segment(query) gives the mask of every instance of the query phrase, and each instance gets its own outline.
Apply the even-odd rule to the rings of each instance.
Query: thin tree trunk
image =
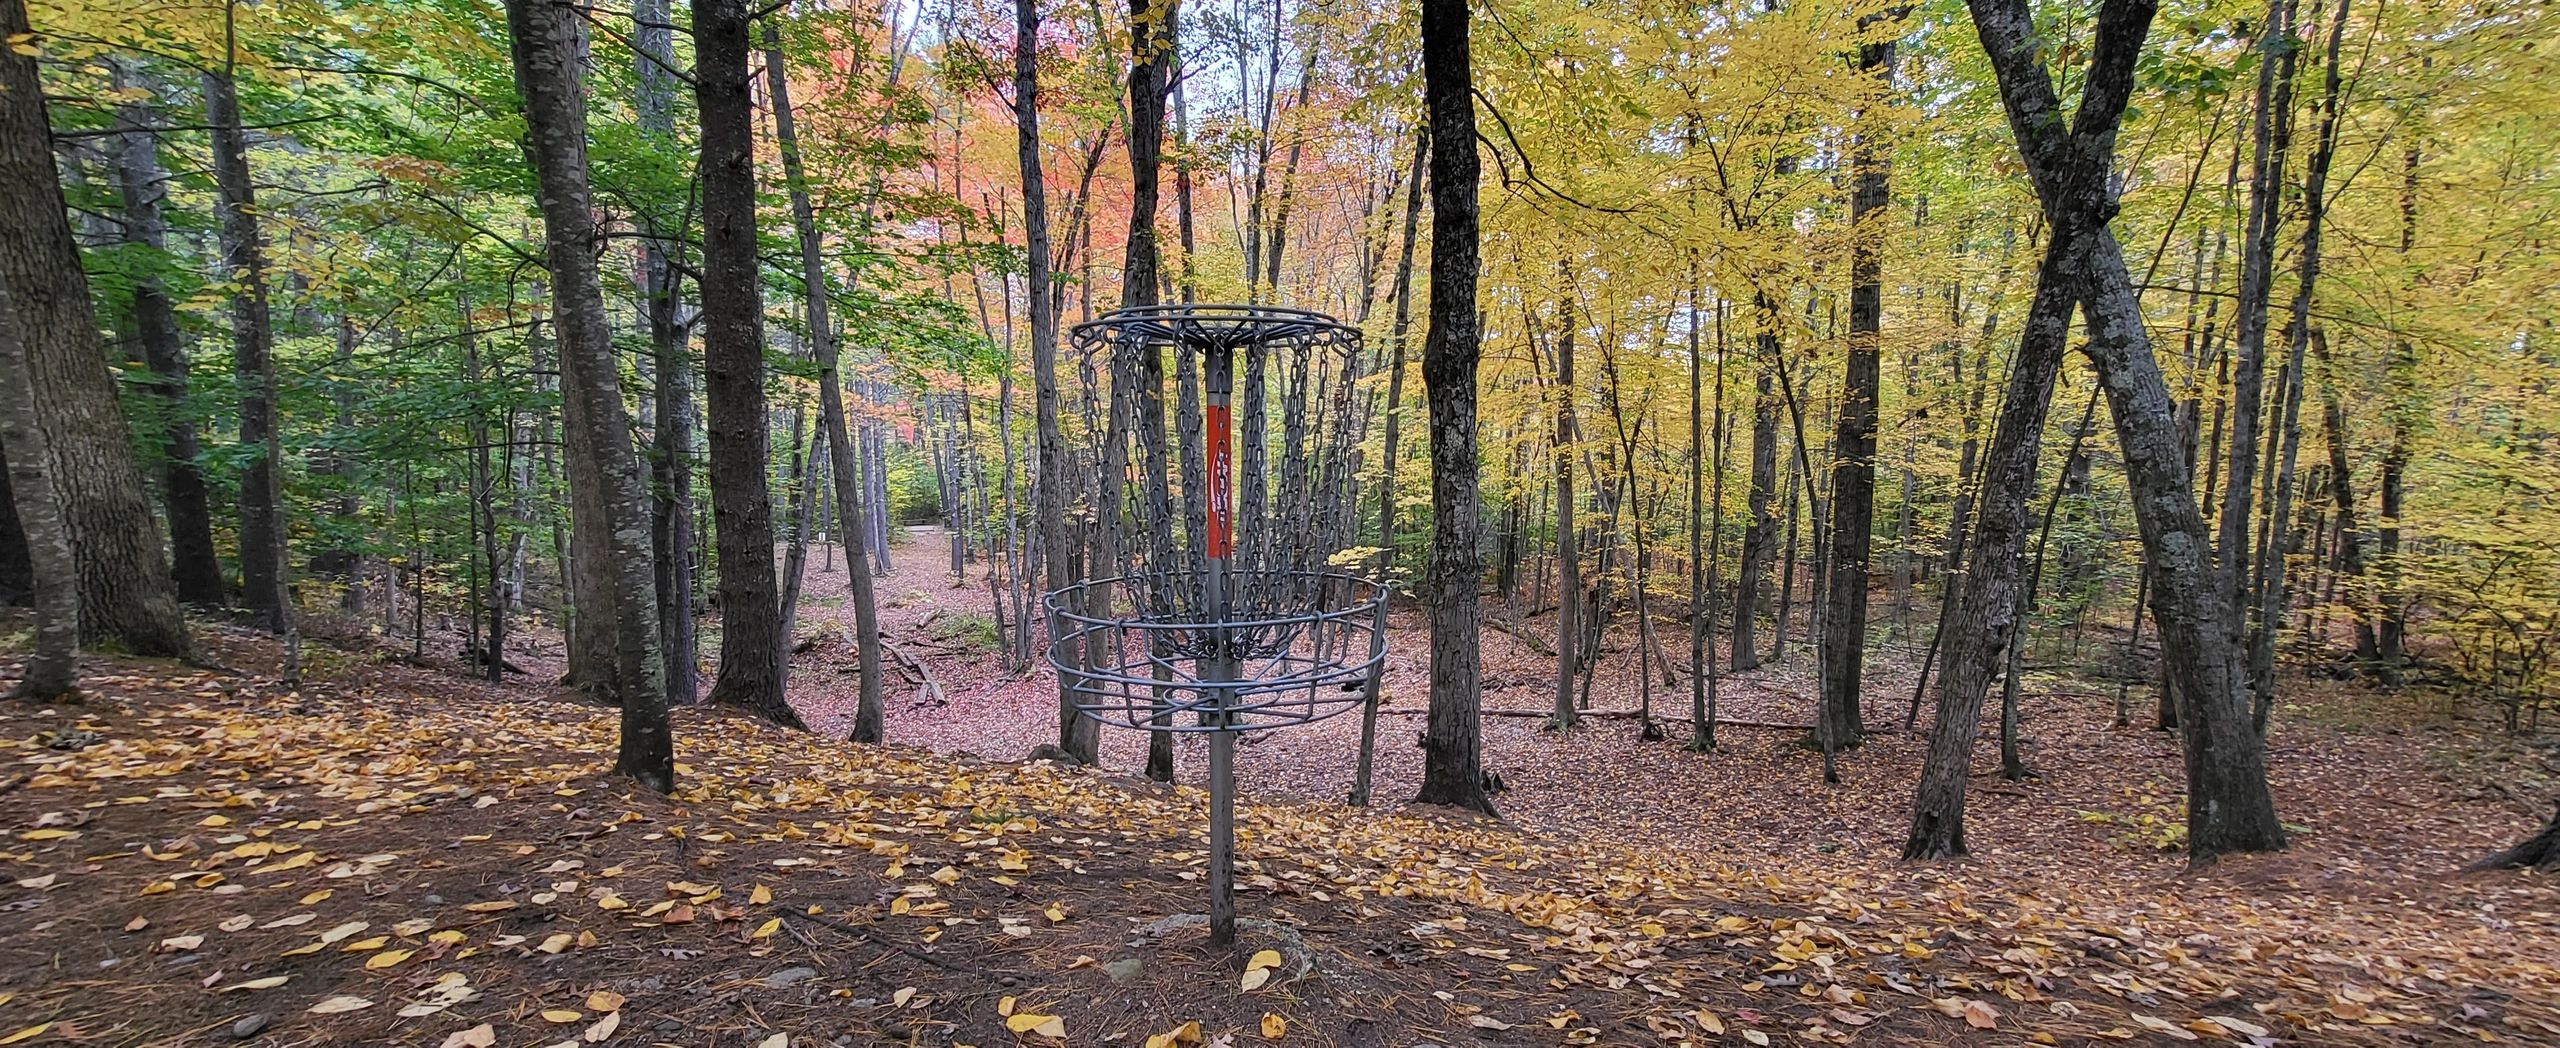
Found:
[[[1889,168],[1880,117],[1863,110],[1851,152],[1851,286],[1842,396],[1835,430],[1830,501],[1829,550],[1819,599],[1825,604],[1817,657],[1821,660],[1822,701],[1819,713],[1836,743],[1851,744],[1864,733],[1860,699],[1868,606],[1868,575],[1872,540],[1882,324],[1882,232],[1878,227],[1889,205]],[[1860,46],[1860,71],[1878,82],[1880,95],[1890,90],[1895,63],[1896,42],[1889,39]],[[1900,22],[1899,10],[1874,17]],[[1880,97],[1869,108],[1881,108]]]
[[[237,503],[243,602],[264,629],[281,635],[288,628],[289,600],[283,586],[284,539],[279,490],[281,464],[268,455],[269,434],[278,426],[272,328],[261,230],[230,59],[226,59],[203,76],[203,90],[211,135],[224,278],[234,286],[230,305],[235,381],[240,389],[238,440],[244,455]],[[226,47],[230,45],[235,8],[226,2],[224,13]]]
[[[173,303],[156,267],[134,278],[131,309],[139,344],[163,413],[161,492],[169,521],[173,578],[178,600],[202,607],[220,606],[224,599],[225,583],[213,540],[207,487],[197,460],[201,450],[196,425],[187,408],[189,386],[186,354]],[[118,170],[125,242],[156,256],[166,248],[166,173],[160,164],[156,136],[134,129],[119,136]],[[148,112],[140,102],[119,107],[119,119],[129,129],[149,126]],[[116,87],[135,87],[125,61],[110,64]]]
[[[880,743],[885,739],[885,707],[882,689],[882,654],[874,580],[852,538],[862,526],[864,499],[857,484],[860,476],[844,410],[837,339],[831,316],[829,283],[800,147],[778,27],[768,20],[764,34],[768,94],[773,107],[775,132],[786,180],[798,242],[811,351],[819,369],[820,441],[825,449],[837,531],[846,545],[850,596],[854,611],[858,668],[858,700],[851,737],[855,742]],[[785,605],[786,623],[797,602]]]
[[[1571,298],[1558,300],[1554,433],[1552,443],[1555,468],[1556,556],[1560,571],[1556,679],[1554,710],[1547,727],[1567,731],[1577,724],[1573,692],[1575,678],[1582,664],[1578,649],[1582,631],[1583,583],[1577,541],[1572,459],[1576,440],[1574,406],[1578,393],[1574,372],[1575,326]]]
[[[1015,0],[1014,111],[1017,133],[1017,154],[1023,189],[1030,334],[1035,386],[1035,429],[1039,448],[1034,497],[1048,590],[1055,592],[1071,585],[1066,518],[1067,450],[1061,425],[1057,371],[1057,327],[1045,185],[1039,139],[1037,47],[1039,16],[1037,0]],[[1060,667],[1058,683],[1059,746],[1080,761],[1091,764],[1098,758],[1098,724],[1080,714],[1076,701],[1076,677],[1071,668]],[[1048,616],[1051,657],[1071,661],[1077,657],[1071,646],[1058,644],[1063,621],[1054,614]]]
[[[679,320],[679,270],[668,254],[669,237],[653,214],[642,210],[641,275],[655,376],[655,425],[649,457],[655,590],[667,694],[672,705],[692,705],[700,694],[693,566],[696,537],[692,522],[695,505],[693,486],[694,433],[698,422],[693,393],[694,364],[687,350],[685,327]],[[641,132],[660,148],[675,149],[673,111],[676,82],[669,0],[634,0],[635,102]]]
[[[1400,252],[1394,279],[1394,316],[1389,336],[1390,348],[1379,496],[1379,554],[1374,571],[1382,590],[1388,585],[1395,549],[1395,483],[1400,457],[1400,425],[1404,404],[1404,377],[1412,295],[1412,279],[1430,140],[1427,133],[1417,136],[1414,169],[1408,185]],[[1390,601],[1382,598],[1373,624],[1381,662],[1365,682],[1360,746],[1349,803],[1361,807],[1369,804],[1384,661],[1384,644]]]

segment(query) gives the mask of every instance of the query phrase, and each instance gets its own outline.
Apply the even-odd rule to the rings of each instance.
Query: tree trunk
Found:
[[[1871,555],[1882,319],[1882,221],[1889,203],[1889,159],[1879,116],[1866,110],[1851,150],[1851,284],[1844,378],[1834,440],[1829,536],[1831,547],[1820,597],[1825,604],[1818,656],[1822,663],[1822,701],[1819,713],[1838,745],[1853,745],[1863,732],[1860,698],[1868,606],[1868,575]],[[1890,90],[1897,45],[1890,39],[1861,46],[1860,71],[1878,82],[1880,95]],[[1899,12],[1879,16],[1899,22]],[[1880,96],[1869,109],[1884,105]]]
[[[2248,215],[2243,240],[2242,268],[2234,319],[2235,335],[2228,453],[2221,496],[2216,554],[2230,600],[2252,610],[2248,543],[2260,449],[2266,333],[2278,227],[2282,219],[2283,172],[2290,150],[2294,72],[2298,53],[2294,32],[2298,0],[2272,0],[2261,34]],[[2230,644],[2246,645],[2242,622],[2234,622]]]
[[[1480,578],[1476,376],[1480,350],[1476,288],[1478,269],[1477,155],[1468,33],[1469,10],[1464,0],[1422,0],[1420,22],[1426,106],[1429,117],[1431,197],[1434,216],[1429,324],[1424,345],[1423,370],[1431,419],[1434,509],[1430,564],[1424,589],[1431,622],[1431,676],[1423,784],[1416,800],[1494,813],[1481,765],[1478,584]]]
[[[8,287],[25,351],[39,421],[51,448],[50,468],[78,566],[81,638],[92,646],[111,641],[140,656],[187,656],[193,651],[172,587],[158,523],[140,474],[129,428],[92,311],[88,279],[76,246],[60,186],[35,58],[14,48],[0,48],[0,184],[13,188],[0,196],[0,286]],[[17,39],[30,32],[23,0],[0,0],[0,37]]]
[[[1072,585],[1066,517],[1067,447],[1061,426],[1057,370],[1057,322],[1050,267],[1050,243],[1038,125],[1037,42],[1039,21],[1037,0],[1015,0],[1014,112],[1017,129],[1017,153],[1023,187],[1029,323],[1035,387],[1035,427],[1039,449],[1035,489],[1035,510],[1044,560],[1046,589],[1054,592]],[[1073,671],[1061,667],[1058,682],[1059,747],[1087,765],[1098,759],[1098,724],[1080,714],[1075,700]],[[1052,658],[1075,659],[1071,647],[1056,644],[1063,624],[1057,615],[1047,617]]]
[[[537,178],[552,285],[564,400],[578,404],[573,419],[597,431],[587,435],[593,454],[589,470],[571,462],[570,486],[598,493],[612,556],[588,569],[609,582],[616,696],[621,707],[621,737],[614,771],[661,793],[673,790],[675,771],[656,621],[647,487],[631,441],[602,302],[601,280],[596,264],[601,231],[595,223],[586,149],[586,114],[578,67],[586,51],[579,9],[561,0],[508,0],[507,9],[513,64],[528,126],[529,154]]]
[[[1776,394],[1772,364],[1781,349],[1775,326],[1779,323],[1777,307],[1765,292],[1754,295],[1759,328],[1754,335],[1760,365],[1755,382],[1755,399],[1752,423],[1746,524],[1739,556],[1732,609],[1733,621],[1729,668],[1740,672],[1760,665],[1756,633],[1762,590],[1778,555],[1778,522],[1775,509],[1777,474],[1778,426],[1781,403]]]
[[[134,280],[131,308],[135,333],[163,414],[161,494],[169,520],[173,577],[178,600],[202,607],[219,606],[224,600],[225,582],[213,540],[207,487],[197,460],[201,450],[195,422],[186,409],[189,391],[186,354],[173,304],[159,271],[158,255],[166,248],[166,173],[159,162],[157,138],[137,129],[119,136],[118,165],[125,242],[146,249],[154,260],[149,271]],[[131,129],[149,125],[147,108],[136,102],[119,108],[121,122]],[[129,87],[126,62],[112,64],[117,87]]]
[[[1130,0],[1131,63],[1127,84],[1130,119],[1126,146],[1130,165],[1132,195],[1122,274],[1122,306],[1147,306],[1157,302],[1160,261],[1156,230],[1165,121],[1167,69],[1173,53],[1171,30],[1177,1]],[[1144,477],[1162,478],[1167,475],[1163,350],[1147,344],[1138,348],[1134,366],[1116,372],[1134,379],[1133,401]],[[1170,502],[1152,485],[1146,514],[1148,562],[1167,570],[1174,562]],[[1159,729],[1149,734],[1145,774],[1156,781],[1171,782],[1175,777],[1173,733]],[[1154,651],[1161,677],[1168,651]],[[1169,716],[1160,714],[1155,722],[1165,723]]]
[[[1570,730],[1577,722],[1573,693],[1575,677],[1581,665],[1578,649],[1582,631],[1583,584],[1576,530],[1573,456],[1575,439],[1574,403],[1578,395],[1573,366],[1575,343],[1573,313],[1570,297],[1558,302],[1558,328],[1555,347],[1556,402],[1552,443],[1555,468],[1556,554],[1560,572],[1557,641],[1556,689],[1553,714],[1547,726],[1555,730]]]
[[[76,692],[80,621],[78,570],[62,503],[53,474],[53,455],[38,416],[29,364],[29,341],[18,320],[8,284],[0,283],[0,451],[5,451],[8,497],[24,536],[36,616],[34,637],[21,680],[11,696],[43,703]],[[9,18],[0,14],[0,26]]]
[[[239,389],[238,441],[244,458],[237,501],[243,604],[253,612],[260,627],[279,635],[287,629],[288,601],[283,579],[285,548],[279,492],[281,464],[268,457],[268,438],[278,424],[272,329],[261,232],[231,64],[226,62],[204,75],[203,88],[211,136],[224,279],[233,285],[230,306],[235,381]],[[232,8],[225,6],[227,39]]]
[[[2201,865],[2226,852],[2282,849],[2286,839],[2267,785],[2264,742],[2250,724],[2234,593],[2219,585],[2205,553],[2207,531],[2193,495],[2177,413],[2143,326],[2138,297],[2113,233],[2099,226],[2082,273],[2088,284],[2083,307],[2089,318],[2089,352],[2110,403],[2147,560],[2154,570],[2152,608],[2178,702],[2188,786],[2190,860]],[[2048,81],[2033,71],[2023,44],[2031,32],[2017,0],[1975,0],[1977,22],[1995,5],[2002,13],[1999,31],[2004,101],[2011,107],[2013,130],[2039,127],[2057,110]],[[2085,215],[2103,215],[2109,202],[2103,169],[2057,178],[2051,151],[2028,158],[2042,198],[2075,201],[2071,209]],[[2119,0],[2100,11],[2100,34],[2130,37],[2136,50],[2155,8],[2144,0]],[[2091,77],[2113,95],[2130,92],[2130,73]]]
[[[651,395],[656,416],[649,458],[654,585],[667,695],[672,705],[692,705],[700,695],[693,566],[695,549],[693,471],[697,419],[692,380],[694,365],[687,350],[685,325],[679,321],[679,273],[668,253],[667,238],[654,213],[642,210],[641,279],[656,382]],[[634,0],[635,102],[640,130],[660,148],[674,149],[673,105],[676,82],[669,0]]]
[[[789,642],[781,634],[768,463],[770,426],[765,384],[763,321],[755,207],[753,112],[748,69],[750,11],[745,0],[694,0],[695,82],[702,135],[701,174],[704,247],[701,284],[711,481],[718,559],[718,591],[721,615],[720,663],[708,701],[738,707],[785,726],[805,727],[783,695],[783,662]]]
[[[1410,317],[1413,264],[1418,235],[1430,141],[1427,131],[1417,138],[1413,173],[1408,184],[1400,252],[1394,279],[1394,316],[1390,332],[1390,349],[1379,494],[1379,554],[1374,574],[1382,590],[1388,585],[1395,548],[1395,484],[1400,454],[1400,424],[1404,402],[1404,377]],[[1372,626],[1380,640],[1380,665],[1370,673],[1365,685],[1360,746],[1349,803],[1361,807],[1369,804],[1383,666],[1383,640],[1388,623],[1389,600],[1382,599]]]
[[[767,87],[774,114],[775,133],[788,187],[799,249],[811,350],[819,369],[821,432],[819,440],[828,456],[828,473],[838,533],[847,546],[849,588],[854,610],[858,669],[858,701],[851,737],[856,742],[879,743],[885,740],[885,707],[882,689],[882,653],[874,582],[851,538],[862,525],[865,500],[858,486],[860,475],[844,409],[839,363],[840,351],[832,321],[827,273],[799,143],[778,27],[769,21],[765,28]]]

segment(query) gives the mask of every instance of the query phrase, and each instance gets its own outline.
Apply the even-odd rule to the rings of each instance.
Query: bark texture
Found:
[[[1494,812],[1481,763],[1478,585],[1481,571],[1476,399],[1480,351],[1476,295],[1479,260],[1477,192],[1479,173],[1468,34],[1469,12],[1465,0],[1421,0],[1421,27],[1426,106],[1431,137],[1430,189],[1433,214],[1430,308],[1422,365],[1431,421],[1434,511],[1430,559],[1423,594],[1430,616],[1431,666],[1423,783],[1417,801]]]
[[[535,171],[549,265],[564,401],[578,406],[570,422],[596,430],[586,436],[593,457],[584,468],[573,458],[569,475],[573,493],[588,491],[601,506],[610,557],[580,562],[584,570],[605,581],[614,611],[605,619],[622,722],[615,771],[661,793],[673,790],[675,770],[656,618],[647,486],[632,443],[610,342],[596,261],[602,233],[595,222],[587,154],[586,111],[579,71],[586,44],[579,8],[563,0],[508,0],[507,12],[513,64],[528,128],[528,154]]]
[[[735,706],[789,727],[804,727],[783,696],[783,659],[789,643],[782,633],[768,468],[769,443],[760,275],[756,231],[752,100],[748,64],[751,12],[745,0],[694,0],[695,94],[700,115],[703,246],[701,286],[710,463],[721,625],[719,670],[707,698],[713,703]]]
[[[0,195],[0,285],[8,286],[25,350],[39,421],[51,446],[51,466],[78,566],[81,637],[91,647],[112,643],[141,656],[187,656],[193,650],[171,583],[159,526],[132,447],[130,431],[94,318],[89,289],[60,187],[35,58],[12,48],[0,48],[0,183],[12,189]],[[23,0],[0,0],[0,38],[30,33]]]

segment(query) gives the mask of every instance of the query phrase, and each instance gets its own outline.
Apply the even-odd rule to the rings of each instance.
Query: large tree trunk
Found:
[[[36,409],[28,358],[29,341],[20,327],[7,283],[0,283],[0,450],[6,453],[7,494],[23,533],[36,615],[34,638],[19,685],[11,693],[13,697],[43,702],[75,692],[79,646],[79,604],[78,571],[60,496],[53,475],[53,457]]]
[[[51,446],[51,469],[78,565],[81,637],[92,645],[111,641],[140,656],[185,656],[192,650],[170,579],[158,522],[139,471],[128,425],[92,311],[88,280],[73,236],[58,176],[35,58],[14,47],[0,48],[0,183],[11,190],[0,194],[0,283],[9,289],[26,355],[39,421]],[[0,36],[17,40],[30,32],[23,0],[0,0]]]
[[[201,450],[195,422],[187,411],[188,379],[186,355],[174,306],[154,261],[151,269],[134,280],[131,306],[133,327],[162,412],[161,493],[169,520],[173,578],[179,600],[202,607],[218,606],[224,601],[225,582],[213,540],[207,487],[196,460]],[[165,248],[167,224],[162,205],[167,193],[155,135],[135,129],[119,136],[118,171],[125,243],[145,248],[155,259]],[[119,108],[120,120],[131,129],[149,125],[147,108],[136,102]],[[125,62],[112,65],[116,86],[131,87]]]
[[[1431,418],[1434,510],[1430,562],[1423,591],[1431,622],[1431,669],[1423,783],[1416,800],[1494,813],[1481,765],[1478,586],[1480,577],[1476,375],[1480,352],[1476,286],[1478,271],[1478,161],[1468,32],[1469,12],[1465,0],[1422,0],[1420,29],[1430,140],[1430,179],[1434,218],[1429,323],[1424,346],[1423,369]]]
[[[649,463],[652,498],[653,571],[667,695],[672,705],[691,705],[699,696],[697,638],[695,618],[693,454],[697,416],[692,389],[693,364],[686,346],[686,329],[679,319],[679,274],[667,252],[667,232],[653,213],[642,211],[641,273],[644,307],[652,345],[654,427]],[[674,149],[673,105],[676,82],[669,0],[635,0],[632,11],[635,58],[635,106],[641,131],[663,148]]]
[[[778,28],[768,21],[765,31],[767,84],[775,119],[775,132],[788,186],[799,249],[812,351],[819,368],[822,431],[839,536],[847,542],[848,572],[857,635],[858,701],[851,737],[856,742],[882,743],[885,736],[885,710],[881,687],[882,652],[873,576],[862,564],[850,538],[861,526],[865,500],[857,485],[860,477],[844,411],[839,366],[839,350],[831,318],[827,273],[799,144]]]
[[[1844,382],[1835,430],[1829,536],[1831,546],[1819,599],[1825,602],[1818,656],[1822,663],[1820,716],[1834,748],[1858,746],[1864,735],[1860,701],[1867,616],[1880,379],[1882,265],[1881,220],[1889,204],[1888,159],[1879,116],[1865,111],[1852,150],[1851,235],[1851,282]],[[1896,46],[1890,39],[1861,46],[1860,69],[1879,83],[1879,95],[1891,88]],[[1899,12],[1881,16],[1899,22]],[[1884,105],[1880,96],[1869,109]]]
[[[1037,42],[1039,19],[1037,0],[1015,0],[1014,113],[1017,130],[1017,154],[1023,189],[1029,323],[1035,387],[1035,424],[1038,454],[1034,501],[1047,589],[1054,592],[1073,584],[1066,517],[1067,449],[1061,426],[1057,370],[1057,306],[1050,269],[1050,240],[1038,126]],[[1061,669],[1058,682],[1059,746],[1088,765],[1098,758],[1098,724],[1082,716],[1075,703],[1073,672]],[[1073,660],[1073,649],[1057,643],[1062,620],[1051,614],[1048,623],[1052,656]]]
[[[278,425],[272,327],[261,232],[238,100],[229,62],[204,74],[203,90],[211,133],[223,275],[233,286],[230,306],[235,381],[239,389],[238,441],[245,458],[237,499],[243,604],[254,612],[260,627],[279,634],[286,630],[289,612],[283,577],[285,549],[279,493],[281,464],[268,455],[269,436]]]
[[[2132,81],[2133,52],[2137,52],[2157,6],[2149,0],[2110,0],[2098,15],[2099,53],[2068,137],[2052,131],[2061,125],[2059,103],[2033,49],[2034,30],[2022,0],[1971,0],[1975,21],[2000,78],[2013,132],[2057,230],[2066,221],[2088,224],[2087,257],[2078,267],[2089,337],[2088,350],[2110,405],[2152,579],[2152,607],[2182,728],[2188,791],[2189,848],[2192,860],[2202,864],[2225,852],[2282,849],[2286,840],[2266,782],[2264,742],[2251,724],[2234,592],[2218,577],[2191,482],[2176,408],[2143,327],[2138,298],[2117,241],[2101,220],[2114,208],[2107,177],[2116,123]]]
[[[621,707],[620,742],[614,771],[661,793],[674,789],[674,763],[655,609],[647,486],[632,443],[604,312],[597,258],[601,232],[595,223],[586,149],[586,112],[578,71],[586,50],[580,9],[563,0],[508,0],[507,9],[513,63],[528,128],[528,153],[537,178],[552,285],[564,401],[578,405],[569,418],[595,431],[585,436],[593,457],[583,465],[573,458],[569,475],[572,491],[592,492],[604,511],[602,534],[609,540],[610,557],[585,563],[586,572],[609,581],[610,607],[582,609],[582,616],[606,615],[612,640],[614,695]]]
[[[782,635],[768,474],[769,442],[760,275],[756,232],[753,126],[748,64],[750,11],[745,0],[694,0],[695,82],[702,134],[701,175],[704,250],[701,283],[712,495],[718,557],[718,589],[721,617],[720,664],[708,698],[792,727],[804,726],[783,695],[783,659],[789,643]]]

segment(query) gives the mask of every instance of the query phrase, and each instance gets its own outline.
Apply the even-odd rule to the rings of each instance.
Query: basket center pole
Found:
[[[1209,768],[1210,819],[1209,874],[1209,928],[1211,945],[1228,946],[1236,940],[1233,889],[1234,828],[1233,824],[1235,735],[1228,711],[1234,704],[1237,667],[1229,630],[1228,574],[1234,542],[1231,508],[1232,464],[1232,350],[1222,342],[1213,342],[1204,352],[1204,386],[1208,499],[1207,503],[1203,605],[1209,623],[1212,655],[1204,677],[1213,684]]]

